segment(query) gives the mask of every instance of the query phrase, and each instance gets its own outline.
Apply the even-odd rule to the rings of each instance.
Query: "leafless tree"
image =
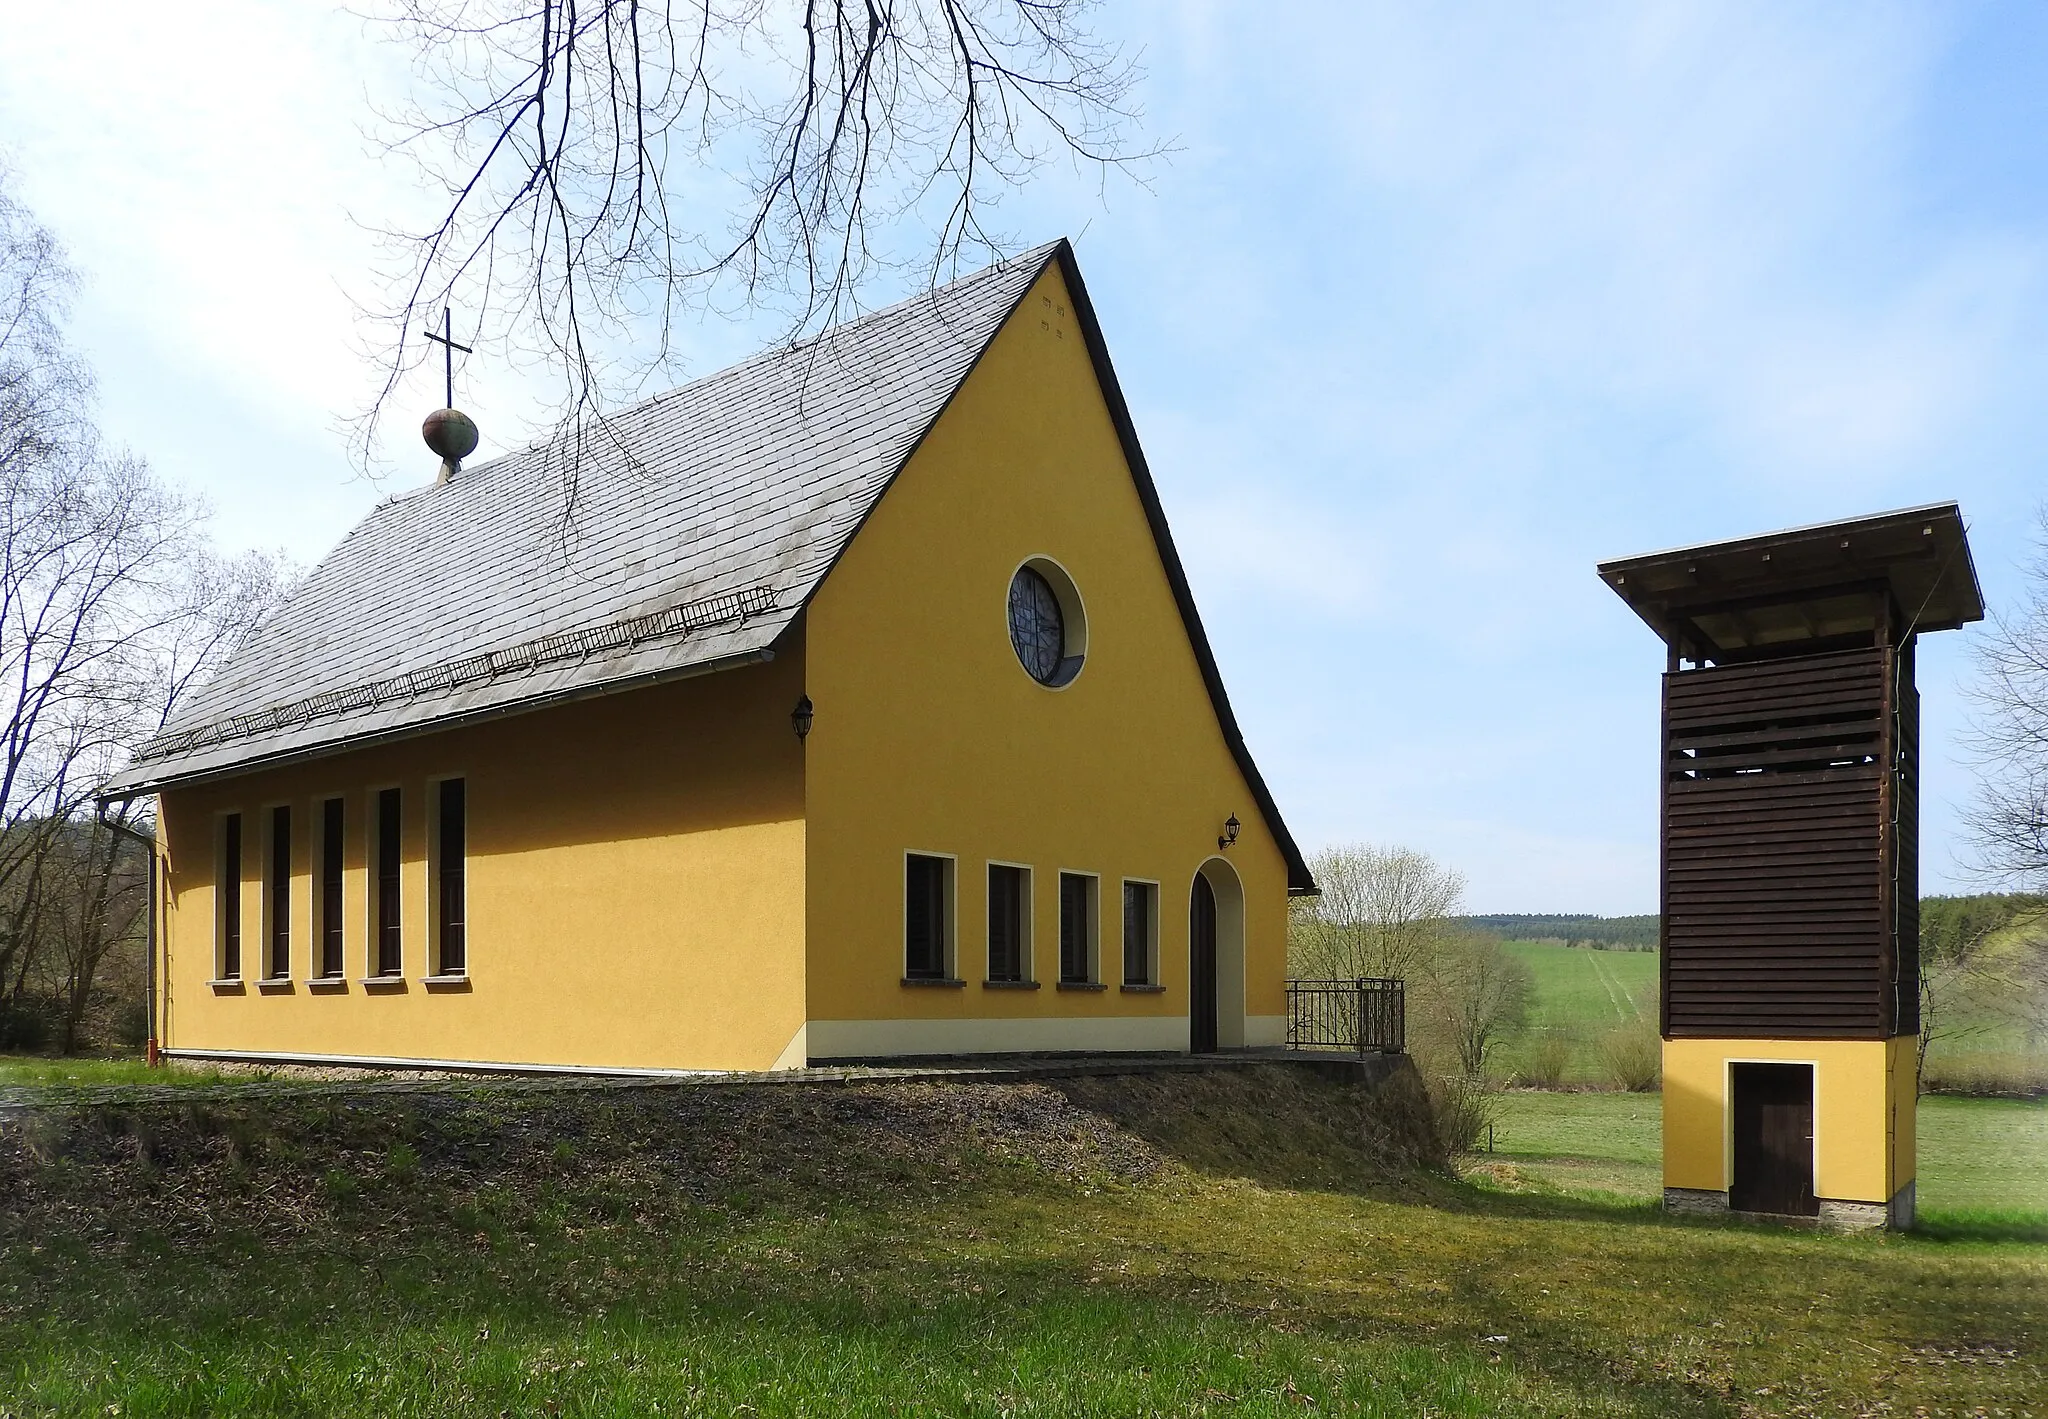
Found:
[[[419,336],[451,304],[469,313],[487,348],[539,359],[562,377],[562,427],[590,434],[610,401],[668,368],[676,322],[686,311],[777,303],[794,338],[848,314],[873,278],[914,267],[934,278],[1007,242],[989,223],[993,203],[1058,158],[1105,176],[1148,156],[1132,148],[1134,63],[1085,27],[1088,0],[520,0],[370,0],[372,17],[415,54],[420,100],[387,118],[391,157],[412,161],[439,214],[423,227],[386,231],[393,251],[381,390],[357,429],[366,460],[397,381],[431,350]],[[564,468],[573,499],[574,458]]]
[[[1453,931],[1449,919],[1459,911],[1465,886],[1463,875],[1410,848],[1354,844],[1329,847],[1314,855],[1310,867],[1322,890],[1320,897],[1294,898],[1290,931],[1290,965],[1297,976],[1320,978],[1392,977],[1419,978]]]
[[[67,1037],[74,1032],[100,964],[136,923],[117,880],[121,856],[92,814],[93,795],[135,742],[158,729],[186,690],[213,668],[250,622],[276,599],[280,570],[267,558],[222,559],[204,541],[202,509],[160,483],[141,461],[103,447],[93,426],[90,375],[65,347],[61,328],[74,282],[56,243],[0,186],[0,1004],[32,991],[62,996]]]
[[[2048,1036],[2048,901],[2033,896],[1988,894],[1974,897],[1925,899],[1921,905],[1920,1031],[1916,1045],[1922,1088],[1926,1087],[1928,1053],[1936,1044],[1951,1048],[2007,1033],[2025,1040],[2031,1050]]]
[[[1451,931],[1436,941],[1426,966],[1420,1001],[1456,1054],[1461,1072],[1472,1078],[1483,1077],[1494,1050],[1510,1032],[1525,1024],[1532,983],[1528,967],[1508,953],[1499,939],[1481,932]]]
[[[1978,789],[1967,820],[1981,872],[1988,878],[2022,890],[2048,891],[2048,509],[2043,510],[2034,559],[2028,568],[2026,589],[2015,609],[1992,615],[1989,632],[1977,645],[1977,674],[1969,692],[1974,711],[1969,745],[1978,775]]]

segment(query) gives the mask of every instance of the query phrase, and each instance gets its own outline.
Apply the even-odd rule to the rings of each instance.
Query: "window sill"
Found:
[[[1036,981],[1015,981],[985,980],[981,983],[983,989],[1016,990],[1036,990],[1041,988],[1041,983]]]
[[[344,978],[335,976],[309,978],[306,983],[308,990],[316,992],[345,992],[349,982]]]
[[[1100,982],[1084,981],[1059,981],[1056,988],[1065,991],[1100,992],[1106,990],[1106,985]]]
[[[1164,993],[1166,987],[1159,984],[1140,984],[1126,983],[1120,986],[1121,991],[1127,993]]]
[[[953,978],[910,977],[906,976],[901,979],[901,984],[906,987],[962,988],[966,983],[963,979]]]
[[[362,978],[358,982],[366,991],[379,991],[402,992],[407,988],[407,980],[401,975],[387,975]]]
[[[260,978],[256,983],[258,990],[263,993],[291,993],[294,989],[294,981],[288,977]]]
[[[471,979],[465,974],[452,975],[444,974],[424,977],[421,982],[427,989],[435,991],[467,991],[471,989]]]
[[[241,992],[246,990],[247,982],[239,978],[219,978],[207,981],[208,986],[218,992]]]

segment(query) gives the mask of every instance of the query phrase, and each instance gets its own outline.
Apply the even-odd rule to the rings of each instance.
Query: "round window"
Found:
[[[1056,687],[1070,682],[1080,670],[1084,642],[1081,633],[1079,600],[1068,580],[1056,566],[1042,561],[1020,567],[1014,575],[1009,589],[1008,616],[1011,643],[1024,669],[1041,684]]]

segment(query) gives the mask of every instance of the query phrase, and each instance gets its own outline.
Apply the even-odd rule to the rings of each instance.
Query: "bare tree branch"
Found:
[[[72,279],[56,243],[0,188],[0,1011],[12,1011],[25,991],[58,1001],[62,1043],[73,1044],[107,956],[133,939],[143,875],[91,812],[93,796],[135,743],[158,730],[183,694],[218,664],[244,631],[277,599],[282,573],[273,560],[258,556],[224,560],[206,544],[203,509],[161,484],[140,460],[102,447],[92,422],[92,379],[64,345],[61,329]]]
[[[1978,644],[1976,679],[1967,692],[1974,712],[1967,744],[1979,784],[1967,818],[1979,873],[1987,879],[2024,890],[2048,891],[2048,509],[2043,510],[2035,557],[2028,571],[2028,588],[2016,609],[1993,615],[1989,634]]]
[[[850,315],[875,282],[913,270],[933,283],[1009,245],[988,223],[998,199],[1062,158],[1090,169],[1129,171],[1153,153],[1133,148],[1135,63],[1084,27],[1090,0],[390,0],[372,16],[417,55],[423,98],[387,119],[389,156],[412,163],[426,188],[444,195],[439,218],[421,230],[388,230],[392,300],[377,312],[384,370],[378,394],[356,425],[356,456],[366,469],[397,384],[428,353],[418,334],[445,306],[475,313],[481,344],[513,362],[538,363],[559,378],[564,490],[573,508],[576,468],[587,439],[602,438],[605,411],[672,370],[677,322],[687,312],[773,305],[787,316],[791,341]]]

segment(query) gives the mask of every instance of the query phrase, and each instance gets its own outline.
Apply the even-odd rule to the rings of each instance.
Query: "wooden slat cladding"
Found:
[[[1889,713],[1893,676],[1888,648],[1868,648],[1677,671],[1665,676],[1664,851],[1664,1030],[1674,1036],[1883,1038],[1894,1018],[1892,901],[1896,852],[1889,808],[1911,812],[1910,798],[1888,786],[1894,729]]]

